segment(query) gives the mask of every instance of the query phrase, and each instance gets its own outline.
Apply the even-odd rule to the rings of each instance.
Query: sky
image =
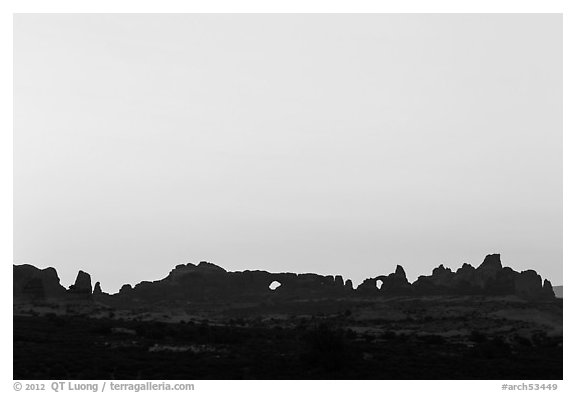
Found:
[[[14,23],[14,263],[57,268],[63,286],[71,285],[79,269],[91,273],[93,282],[100,281],[104,291],[115,292],[124,284],[164,278],[176,264],[207,260],[230,270],[339,274],[358,284],[365,278],[393,272],[400,263],[411,282],[440,264],[456,269],[465,262],[478,266],[486,254],[501,253],[503,264],[519,271],[533,268],[555,285],[562,285],[562,15],[551,14],[15,14]]]

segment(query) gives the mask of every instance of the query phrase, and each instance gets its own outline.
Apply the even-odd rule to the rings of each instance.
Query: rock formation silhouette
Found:
[[[66,294],[66,289],[60,285],[60,280],[55,269],[51,267],[42,270],[28,264],[14,266],[13,273],[13,296],[15,301],[56,299],[63,298]]]
[[[104,294],[101,288],[100,282],[96,282],[95,287],[94,285],[93,295],[96,296]]]
[[[89,298],[92,294],[91,276],[87,273],[81,270],[78,273],[78,274],[74,284],[69,287],[69,293],[76,295],[81,298]]]
[[[31,265],[14,265],[14,301],[26,301],[59,299],[94,300],[113,305],[136,305],[141,306],[163,302],[229,302],[266,300],[272,297],[276,300],[354,297],[453,295],[515,296],[532,301],[544,301],[556,298],[551,283],[533,270],[518,272],[502,265],[499,254],[487,255],[478,269],[466,263],[455,272],[441,265],[433,270],[431,276],[420,276],[412,285],[407,279],[404,268],[398,265],[393,273],[365,279],[355,290],[350,279],[344,281],[342,276],[324,276],[316,274],[274,273],[259,270],[253,271],[229,272],[217,265],[203,261],[196,265],[191,263],[178,265],[163,279],[156,281],[144,281],[133,286],[125,284],[118,293],[110,295],[103,293],[99,282],[92,288],[90,274],[79,270],[75,283],[67,290],[61,286],[56,270],[51,268],[41,270]],[[282,284],[273,291],[268,287],[275,281]],[[382,286],[376,286],[379,280]]]
[[[364,292],[368,294],[377,294],[378,292],[382,294],[393,295],[409,294],[413,292],[413,289],[407,279],[406,274],[402,266],[397,265],[395,272],[388,275],[383,275],[373,278],[366,279],[358,288],[359,292]],[[380,279],[381,285],[379,289],[376,284]]]

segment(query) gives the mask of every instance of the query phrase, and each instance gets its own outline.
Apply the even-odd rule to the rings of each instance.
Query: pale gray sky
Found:
[[[122,284],[162,278],[178,263],[208,260],[231,270],[257,269],[343,275],[358,284],[365,277],[393,272],[396,264],[403,264],[411,281],[441,263],[456,268],[466,261],[477,266],[488,253],[501,252],[504,264],[519,270],[533,268],[557,285],[562,283],[562,16],[558,14],[490,15],[350,15],[120,15],[17,15],[14,20],[15,122],[14,187],[14,262],[56,267],[65,286],[71,284],[79,268],[89,272],[108,291],[117,291]]]

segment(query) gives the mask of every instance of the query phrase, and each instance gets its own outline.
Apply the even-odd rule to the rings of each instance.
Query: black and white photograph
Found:
[[[513,391],[539,380],[538,390],[557,390],[564,378],[563,253],[563,96],[563,13],[55,13],[13,13],[13,140],[12,377],[14,381],[46,381],[361,380],[511,381]]]

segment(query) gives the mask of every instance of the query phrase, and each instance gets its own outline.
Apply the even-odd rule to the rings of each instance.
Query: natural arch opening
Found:
[[[383,282],[383,281],[379,279],[376,281],[376,285],[377,289],[381,289]]]
[[[274,291],[275,290],[282,285],[281,283],[277,281],[273,281],[269,286],[269,289]]]

